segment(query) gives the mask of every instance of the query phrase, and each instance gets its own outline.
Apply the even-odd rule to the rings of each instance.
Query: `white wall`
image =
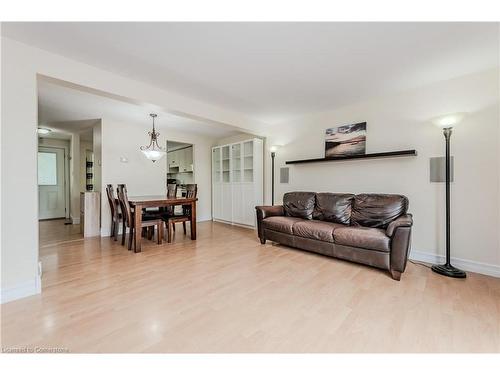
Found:
[[[49,138],[44,137],[40,137],[38,138],[39,146],[56,147],[64,148],[64,149],[69,151],[70,145],[70,141],[65,139]]]
[[[37,184],[37,113],[36,76],[34,71],[24,59],[14,56],[7,58],[9,46],[5,38],[2,43],[1,89],[2,93],[1,102],[2,137],[1,141],[2,181],[1,242],[1,298],[2,302],[40,292],[40,283],[38,273],[38,207]],[[26,152],[18,153],[19,139],[22,139]],[[15,163],[11,161],[15,154]]]
[[[240,142],[251,139],[256,138],[264,138],[259,136],[247,133],[242,133],[223,138],[217,139],[214,144],[214,146],[223,145]]]
[[[254,126],[259,128],[260,124],[237,112],[204,103],[122,76],[118,75],[33,47],[2,37],[1,46],[1,119],[2,123],[1,154],[2,179],[1,246],[1,290],[2,302],[40,292],[38,269],[38,234],[37,159],[37,73],[46,76],[92,88],[131,99],[138,103],[150,103],[173,113],[184,114],[208,121],[238,126],[243,129]],[[23,146],[29,151],[21,153],[17,152],[19,138],[23,140]],[[12,155],[16,155],[16,162],[12,163]],[[202,172],[210,175],[210,170]]]
[[[290,184],[276,184],[276,201],[280,202],[284,192],[296,190],[362,193],[367,192],[399,193],[410,197],[410,212],[414,214],[413,251],[427,253],[431,257],[444,254],[444,184],[429,183],[429,157],[444,156],[444,138],[441,130],[430,123],[429,119],[438,115],[455,112],[469,112],[461,127],[454,129],[451,141],[452,153],[455,158],[455,181],[452,185],[452,256],[474,262],[479,262],[478,267],[494,265],[490,273],[500,272],[499,227],[499,82],[497,69],[435,84],[389,97],[379,98],[355,105],[298,119],[273,128],[269,135],[267,145],[284,144],[277,152],[276,168],[283,167],[286,160],[304,159],[324,157],[324,133],[326,128],[363,121],[367,122],[367,153],[409,149],[415,149],[419,152],[417,157],[290,165]],[[266,151],[266,180],[270,181],[270,154]],[[266,201],[270,203],[270,183],[266,181]]]
[[[116,184],[126,183],[129,196],[138,195],[153,195],[166,193],[166,185],[167,161],[166,157],[154,163],[146,158],[138,148],[149,143],[148,133],[151,129],[149,123],[127,123],[106,118],[102,122],[102,192],[105,192],[105,185],[112,184],[116,189]],[[211,220],[211,149],[214,139],[204,136],[197,136],[192,134],[168,130],[159,128],[162,137],[161,142],[168,140],[193,144],[194,172],[194,179],[198,186],[198,194],[197,217],[198,221]],[[108,236],[110,232],[110,210],[106,197],[102,195],[102,236]],[[129,161],[125,163],[120,161],[120,156],[125,158]]]

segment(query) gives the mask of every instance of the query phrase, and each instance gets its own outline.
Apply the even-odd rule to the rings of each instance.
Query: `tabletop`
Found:
[[[195,202],[199,199],[195,198],[177,197],[174,198],[167,197],[167,195],[147,195],[143,196],[134,196],[128,197],[129,202],[134,205],[137,204],[183,204]]]

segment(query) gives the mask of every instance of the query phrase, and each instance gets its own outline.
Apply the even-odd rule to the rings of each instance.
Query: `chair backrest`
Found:
[[[167,184],[167,198],[176,198],[177,196],[177,184]],[[165,208],[165,210],[169,216],[173,216],[174,214],[174,206],[169,206]]]
[[[167,198],[175,198],[177,195],[177,184],[167,184]]]
[[[196,198],[197,196],[197,184],[186,184],[186,198]],[[183,214],[186,215],[190,215],[190,213],[191,205],[183,205]]]
[[[114,194],[113,186],[112,184],[108,184],[106,187],[106,192],[108,200],[110,207],[111,212],[111,216],[114,217],[117,215],[117,206]]]
[[[129,202],[128,199],[127,189],[125,184],[118,184],[117,192],[118,194],[118,200],[119,200],[123,216],[128,226],[132,226],[132,215]]]
[[[197,184],[186,184],[186,198],[196,198],[197,196]]]

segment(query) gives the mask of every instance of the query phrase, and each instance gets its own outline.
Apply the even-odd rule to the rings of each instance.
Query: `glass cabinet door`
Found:
[[[213,181],[216,182],[221,182],[221,149],[219,146],[218,148],[214,148],[212,151],[212,163]]]
[[[237,143],[239,144],[233,144],[231,147],[231,158],[232,178],[232,182],[241,182],[242,178],[241,167],[242,163],[241,154],[241,144]]]
[[[253,141],[248,141],[243,143],[243,182],[253,182],[254,178],[253,173],[253,164],[254,166],[253,159]]]
[[[227,146],[222,146],[222,182],[230,183],[230,147],[229,145]]]

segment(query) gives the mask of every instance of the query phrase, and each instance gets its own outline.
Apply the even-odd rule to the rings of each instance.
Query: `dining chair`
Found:
[[[173,216],[175,211],[175,206],[166,206],[168,207],[164,207],[164,210],[161,215],[164,222],[165,222],[166,230],[165,234],[169,233],[168,232],[168,223],[167,219]],[[175,198],[177,197],[177,193],[178,185],[176,184],[168,184],[167,182],[167,198]],[[175,231],[175,226],[174,229]]]
[[[175,231],[175,224],[182,222],[183,226],[184,233],[186,236],[186,222],[191,221],[191,205],[182,205],[182,214],[173,214],[169,216],[167,215],[163,216],[163,220],[164,220],[167,226],[167,242],[171,244],[173,232],[171,231]],[[186,184],[186,198],[197,198],[197,184]]]
[[[128,198],[126,186],[123,184],[118,184],[118,197],[122,210],[124,216],[124,220],[129,230],[128,250],[132,250],[132,245],[134,237],[138,235],[142,235],[142,233],[136,233],[134,229],[135,223],[135,214],[130,205]],[[146,214],[142,214],[142,219],[141,228],[153,228],[157,227],[157,243],[160,244],[162,243],[163,233],[163,221],[160,217],[150,216]],[[122,239],[122,244],[124,244],[125,236],[125,230]]]
[[[167,196],[170,198],[174,198],[178,195],[177,194],[178,185],[174,183],[175,184],[167,184]]]
[[[160,217],[165,216],[165,214],[169,215],[173,214],[173,207],[169,206],[170,207],[155,207],[143,209],[143,213],[151,216],[155,216]],[[175,198],[177,195],[177,184],[167,184],[167,197],[170,198]]]
[[[119,212],[117,201],[114,194],[113,184],[107,184],[106,188],[106,192],[108,200],[110,206],[111,216],[111,232],[110,237],[114,237],[114,240],[117,241],[118,237],[119,225],[120,221],[123,221],[123,217],[121,212]]]
[[[178,185],[176,184],[167,184],[167,198],[175,198],[177,197],[177,193]],[[169,216],[173,216],[175,207],[173,206],[169,206],[167,207],[166,208],[166,214]]]

